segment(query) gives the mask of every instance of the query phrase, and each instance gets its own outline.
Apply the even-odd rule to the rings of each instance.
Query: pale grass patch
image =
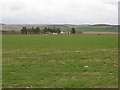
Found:
[[[48,60],[49,62],[53,62],[57,61],[53,59],[52,60]]]
[[[87,68],[89,66],[83,66]]]
[[[82,72],[83,75],[98,75],[102,73],[103,72]]]

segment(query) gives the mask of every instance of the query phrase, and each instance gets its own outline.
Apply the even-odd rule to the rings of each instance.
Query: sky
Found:
[[[118,24],[118,1],[120,0],[2,0],[2,2],[0,4],[1,8],[0,6],[0,23],[11,24],[103,24]]]

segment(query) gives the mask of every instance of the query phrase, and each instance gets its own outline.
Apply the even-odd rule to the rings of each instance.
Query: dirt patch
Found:
[[[116,32],[83,32],[83,34],[120,34],[120,33]]]

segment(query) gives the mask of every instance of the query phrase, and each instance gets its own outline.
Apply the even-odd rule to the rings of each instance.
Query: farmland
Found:
[[[86,26],[82,25],[72,25],[66,24],[58,25],[54,25],[40,24],[27,24],[23,25],[25,24],[22,24],[18,25],[0,25],[1,28],[2,26],[2,30],[5,31],[12,31],[19,32],[22,28],[24,26],[28,28],[31,27],[39,27],[41,29],[45,28],[43,27],[56,28],[60,28],[62,32],[63,31],[70,31],[73,26],[76,30],[77,32],[77,33],[81,31],[85,32],[83,31],[88,32],[118,32],[118,27],[114,25],[106,26],[98,26],[88,25],[90,26],[84,25]]]
[[[84,35],[76,34],[74,35],[3,35],[3,44],[2,42],[3,48],[2,47],[3,55],[3,86],[4,88],[9,87],[9,88],[13,87],[34,88],[117,88],[118,80],[118,58],[117,60],[118,54],[118,36],[116,35]]]

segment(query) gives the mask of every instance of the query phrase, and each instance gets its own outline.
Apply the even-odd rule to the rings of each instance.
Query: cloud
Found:
[[[106,23],[117,24],[117,17],[118,19],[117,12],[117,6],[116,4],[112,5],[112,3],[116,3],[118,1],[116,0],[79,0],[4,0],[3,3],[3,22],[6,23],[12,24],[13,23],[41,23],[71,23],[75,24],[88,23],[92,24],[95,23]]]
[[[106,4],[117,5],[119,3],[117,2],[105,2]]]
[[[11,0],[7,1],[9,0],[4,0],[2,3],[2,9],[5,10],[12,10],[10,11],[15,10],[21,10],[25,8],[26,6],[24,5],[26,4],[19,0]]]

